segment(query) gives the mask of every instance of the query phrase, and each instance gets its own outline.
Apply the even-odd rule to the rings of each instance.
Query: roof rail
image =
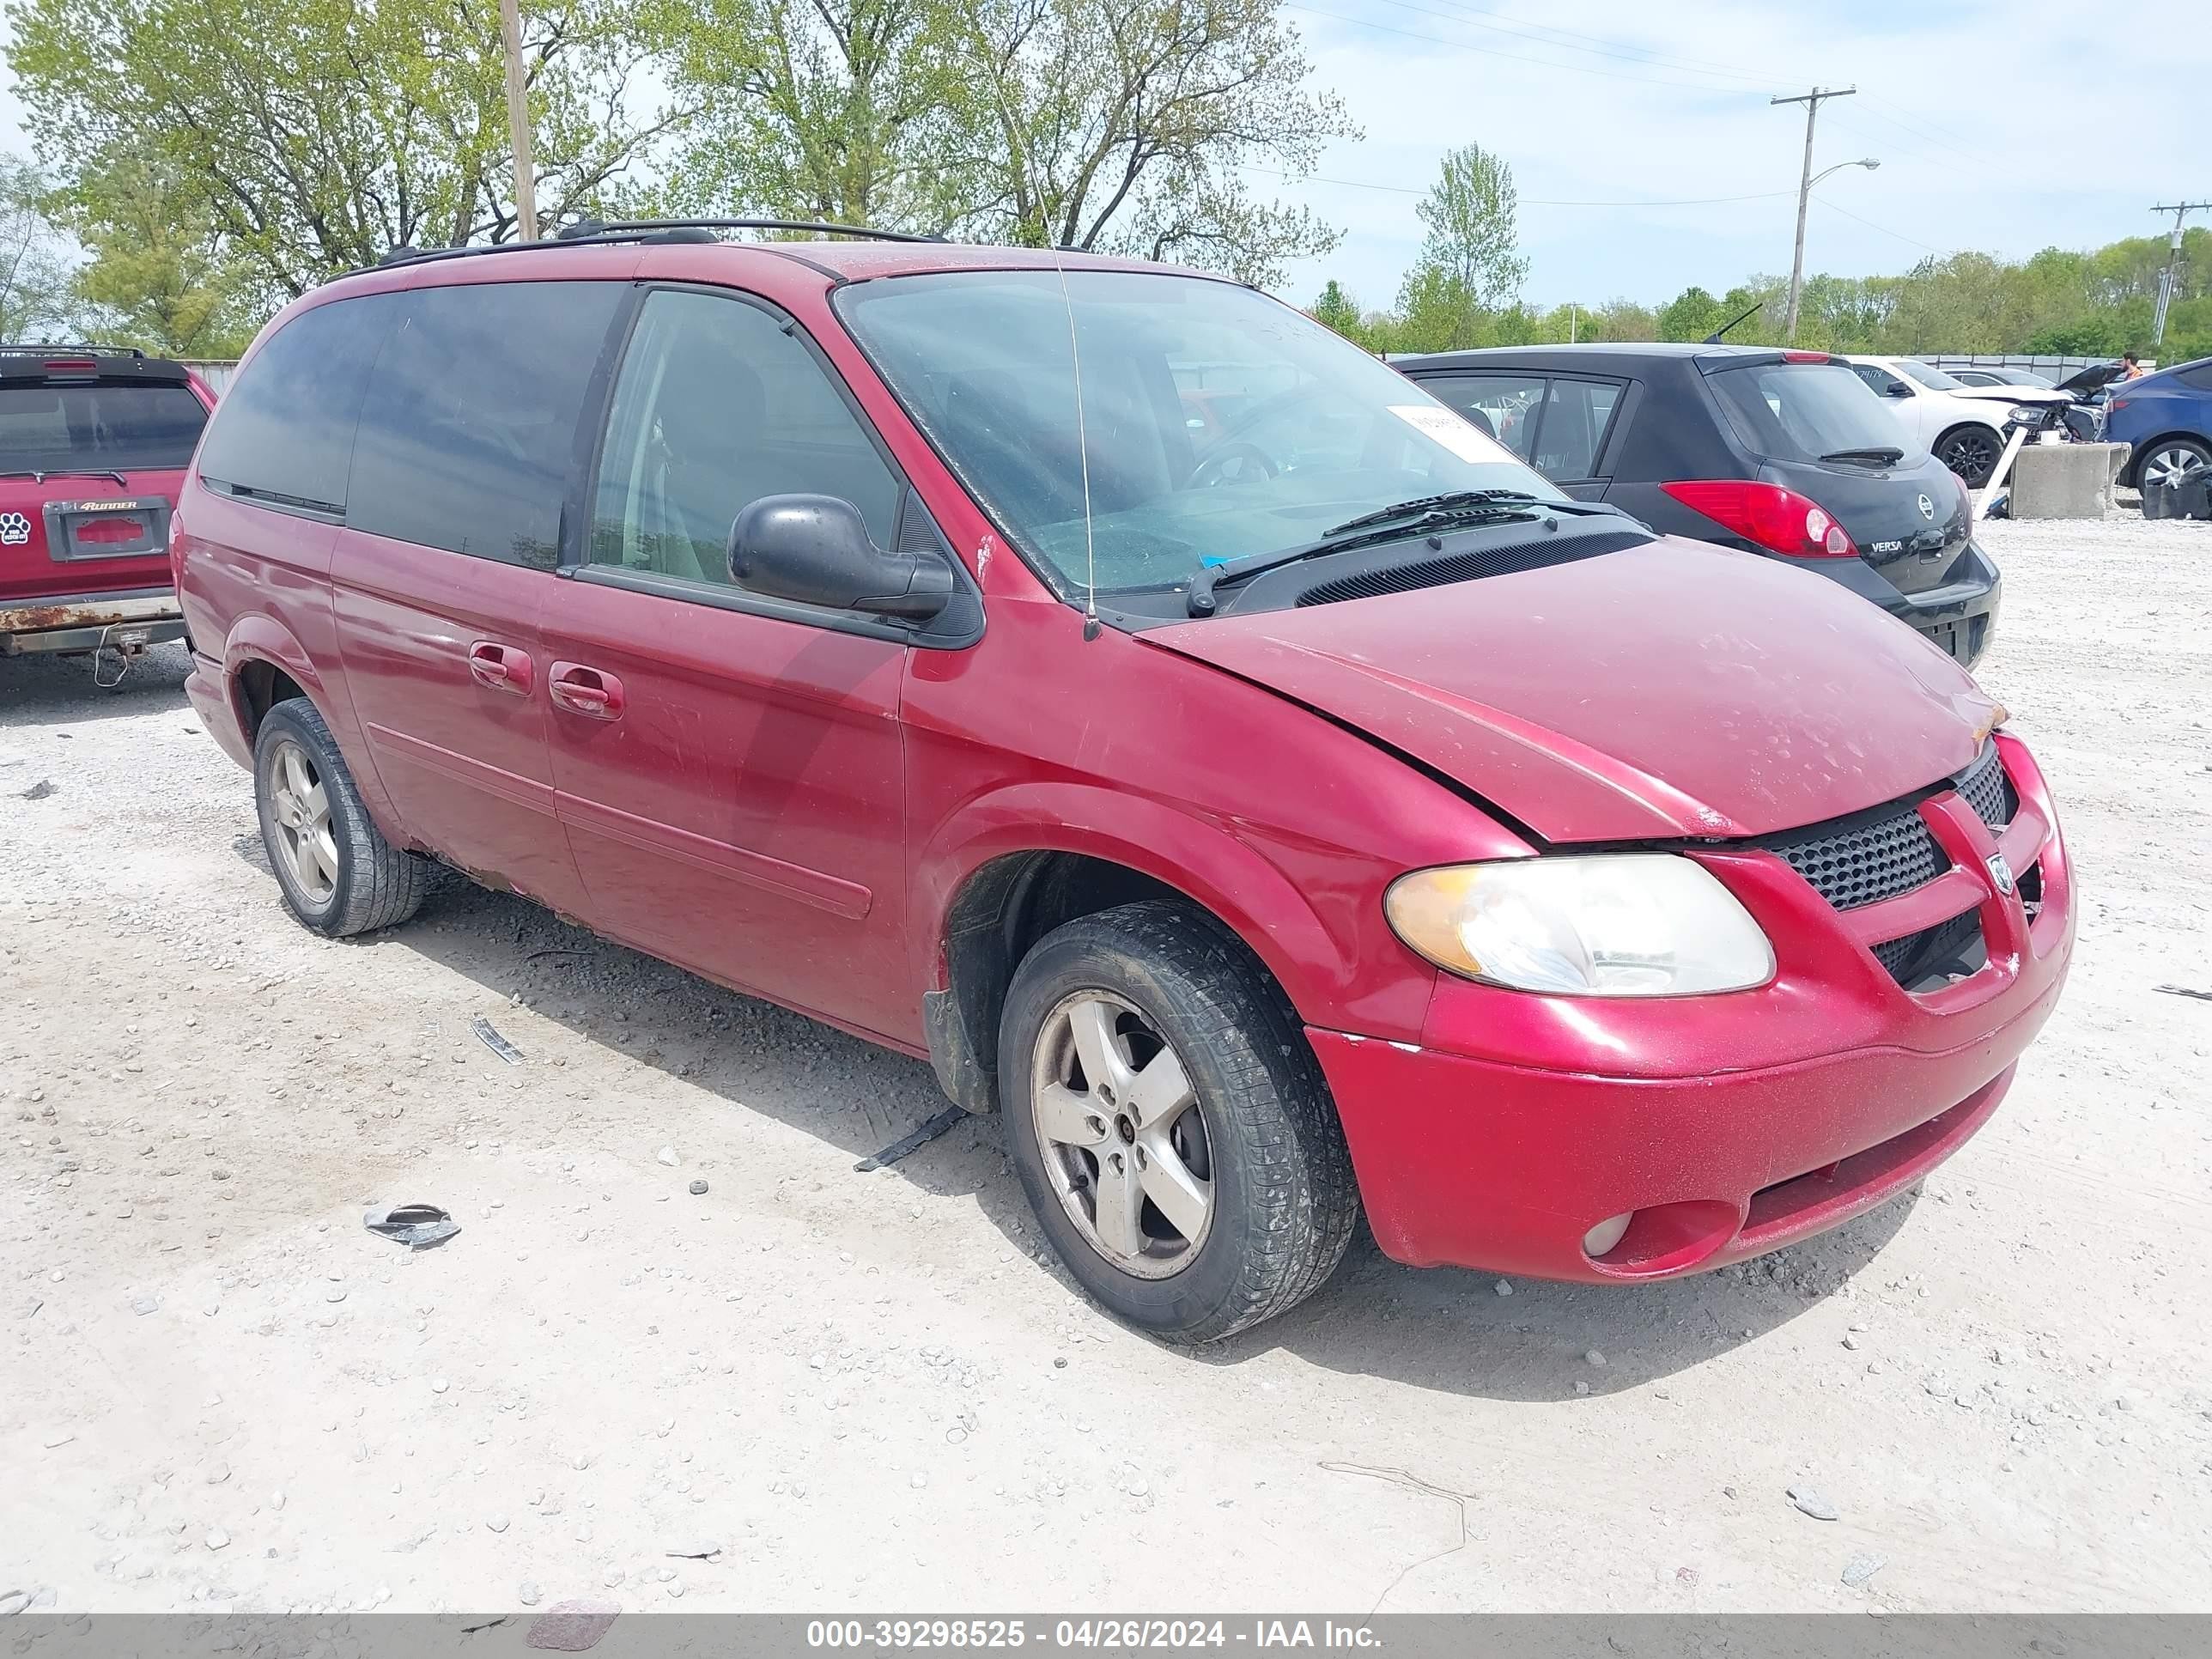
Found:
[[[47,354],[70,352],[131,357],[142,360],[148,355],[141,347],[91,343],[0,343],[0,354]]]
[[[394,247],[378,260],[376,268],[582,245],[663,242],[703,242],[720,240],[714,233],[726,230],[790,231],[908,243],[942,244],[945,238],[830,222],[764,218],[708,218],[614,221],[581,220],[561,228],[552,239],[425,249]]]

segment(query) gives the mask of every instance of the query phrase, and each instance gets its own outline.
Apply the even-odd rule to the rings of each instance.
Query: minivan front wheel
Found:
[[[1295,1018],[1278,988],[1233,936],[1186,904],[1151,900],[1076,920],[1045,936],[1019,965],[1001,1022],[1000,1074],[1008,1146],[1033,1210],[1069,1272],[1107,1310],[1139,1328],[1188,1342],[1214,1340],[1287,1309],[1322,1285],[1343,1256],[1358,1216],[1357,1187],[1328,1091]]]
[[[404,921],[418,908],[432,874],[428,860],[392,846],[373,823],[325,723],[311,702],[297,697],[276,703],[264,718],[256,736],[254,771],[258,815],[265,851],[288,908],[305,927],[328,938],[345,937]]]
[[[1978,489],[1987,484],[2002,453],[2002,442],[1992,429],[1975,424],[1956,428],[1941,436],[1933,449],[1936,458],[1970,488]]]

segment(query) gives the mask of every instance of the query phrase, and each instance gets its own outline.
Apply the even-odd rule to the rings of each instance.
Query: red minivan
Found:
[[[1913,1183],[1988,1120],[2061,989],[2075,922],[2068,863],[2045,781],[2001,709],[1927,641],[1830,581],[1747,553],[1658,536],[1616,509],[1570,501],[1445,405],[1297,312],[1228,280],[1132,262],[899,240],[734,243],[694,228],[623,226],[549,244],[414,257],[329,284],[264,329],[199,447],[172,544],[206,726],[253,775],[261,825],[286,904],[313,931],[345,935],[407,918],[436,860],[702,975],[932,1062],[953,1101],[1006,1115],[1006,1143],[1043,1227],[1084,1288],[1133,1325],[1189,1340],[1217,1338],[1288,1308],[1328,1278],[1362,1213],[1394,1258],[1588,1282],[1647,1280],[1729,1263],[1833,1226]]]
[[[0,656],[36,653],[141,652],[146,646],[183,638],[185,629],[171,584],[169,533],[173,505],[215,397],[187,367],[125,347],[87,345],[0,345]]]

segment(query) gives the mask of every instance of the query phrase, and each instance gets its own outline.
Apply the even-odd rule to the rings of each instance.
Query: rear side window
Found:
[[[586,393],[611,322],[629,290],[627,284],[599,282],[539,282],[428,288],[408,292],[376,363],[362,410],[349,492],[348,524],[369,533],[459,553],[549,569],[557,564],[562,505],[574,470],[575,441]]]
[[[1516,374],[1461,374],[1423,380],[1422,386],[1486,434],[1498,439],[1524,461],[1531,461],[1531,443],[1546,384],[1541,377]]]
[[[368,374],[400,296],[383,295],[326,303],[295,316],[254,354],[220,402],[198,463],[203,479],[280,504],[337,512],[345,505],[347,471]]]
[[[180,469],[187,465],[207,417],[198,399],[184,386],[126,384],[0,386],[0,471],[51,471],[67,468],[124,471]]]
[[[2197,390],[2212,390],[2212,358],[2197,363],[2177,369],[2173,378],[2181,385]]]
[[[1903,428],[1883,402],[1859,378],[1865,370],[1847,366],[1776,362],[1717,370],[1706,378],[1738,440],[1756,457],[1803,463],[1846,451],[1905,447]]]
[[[1594,477],[1604,437],[1622,388],[1618,383],[1564,380],[1551,380],[1534,440],[1533,464],[1547,477],[1559,482]]]

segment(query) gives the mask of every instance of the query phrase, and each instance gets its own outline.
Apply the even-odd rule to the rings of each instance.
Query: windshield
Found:
[[[1910,360],[1894,360],[1894,366],[1902,374],[1929,389],[1941,390],[1960,390],[1962,383],[1946,373],[1926,364]]]
[[[1299,313],[1241,286],[1190,276],[1086,270],[1055,270],[930,274],[851,284],[836,295],[844,320],[913,418],[1006,533],[1070,595],[1086,586],[1085,459],[1097,591],[1102,595],[1177,587],[1206,566],[1300,547],[1346,520],[1411,499],[1467,489],[1512,489],[1553,501],[1565,498],[1497,442],[1381,362]],[[1084,386],[1079,443],[1069,312]]]
[[[1783,461],[1813,461],[1844,452],[1901,450],[1904,429],[1884,404],[1850,368],[1842,366],[1779,362],[1717,370],[1707,377],[1736,435],[1755,456]]]
[[[207,416],[197,398],[182,386],[32,385],[0,387],[0,471],[51,471],[70,469],[129,471],[182,469],[188,464]]]

